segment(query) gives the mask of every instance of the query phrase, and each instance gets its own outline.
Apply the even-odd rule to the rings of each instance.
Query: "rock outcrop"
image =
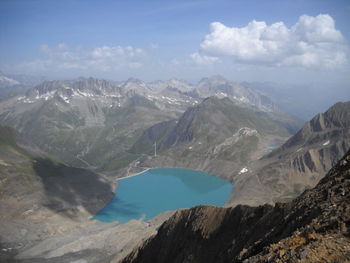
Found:
[[[176,212],[172,217],[161,226],[157,234],[137,248],[123,260],[124,263],[133,262],[249,262],[349,262],[350,258],[350,150],[327,175],[313,189],[307,190],[292,202],[288,203],[278,203],[274,206],[266,205],[255,207],[240,205],[233,208],[223,208],[207,206],[201,206]]]

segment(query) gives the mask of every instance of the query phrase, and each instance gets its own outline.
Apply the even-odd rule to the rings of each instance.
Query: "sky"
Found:
[[[246,81],[300,83],[304,82],[337,83],[344,86],[348,84],[350,79],[349,55],[350,27],[350,0],[216,0],[212,1],[200,0],[196,1],[182,0],[177,1],[157,0],[59,0],[0,0],[0,71],[9,74],[25,74],[39,76],[46,76],[53,79],[64,79],[88,76],[117,80],[124,80],[130,77],[134,77],[149,81],[160,79],[178,78],[194,82],[202,77],[219,74],[236,81]]]

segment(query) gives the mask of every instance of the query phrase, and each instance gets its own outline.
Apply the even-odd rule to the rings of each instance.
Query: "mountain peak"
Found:
[[[141,84],[145,83],[141,80],[133,77],[130,77],[130,79],[129,77],[125,83],[130,83]]]
[[[198,85],[204,84],[217,85],[228,83],[229,81],[222,76],[220,75],[213,75],[213,76],[205,78],[203,78],[199,81]]]

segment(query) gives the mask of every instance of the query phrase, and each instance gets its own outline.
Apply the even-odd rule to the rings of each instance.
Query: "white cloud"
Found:
[[[158,49],[159,47],[159,45],[155,43],[151,43],[150,45],[151,49]]]
[[[43,43],[40,47],[40,50],[45,53],[49,53],[50,51],[50,49],[48,45],[44,44]]]
[[[207,55],[200,54],[196,52],[196,53],[191,54],[190,57],[193,62],[198,65],[210,65],[215,63],[219,61],[219,58],[210,56],[205,56]]]
[[[104,46],[103,47],[99,47],[95,48],[91,51],[91,55],[93,59],[113,59],[111,60],[130,59],[139,58],[144,55],[144,51],[142,49],[138,48],[134,48],[130,46],[124,47],[118,46],[114,47]]]
[[[176,58],[174,58],[171,60],[171,64],[175,66],[177,66],[183,64],[182,61]]]
[[[137,69],[142,67],[144,65],[142,63],[136,62],[130,62],[128,65],[129,68],[132,69]]]
[[[200,49],[203,54],[216,57],[225,56],[233,57],[235,61],[242,63],[263,64],[274,66],[295,66],[323,68],[333,68],[344,66],[347,62],[347,58],[348,48],[340,31],[335,28],[335,23],[332,17],[326,14],[321,14],[315,17],[305,15],[301,16],[295,25],[289,28],[282,22],[278,22],[268,26],[265,22],[252,21],[247,26],[239,28],[235,27],[228,27],[221,23],[217,22],[211,23],[209,33],[200,45]]]
[[[146,55],[145,51],[142,49],[129,46],[124,47],[120,46],[105,46],[88,49],[81,47],[70,49],[68,45],[61,43],[54,47],[49,47],[48,45],[44,44],[40,46],[43,56],[39,59],[32,61],[24,62],[17,67],[27,72],[40,73],[51,72],[49,71],[59,72],[73,70],[87,70],[91,72],[99,72],[113,71],[121,69],[132,69],[141,68],[143,65],[143,60]]]
[[[294,25],[292,29],[299,38],[303,41],[314,43],[319,42],[339,42],[343,41],[343,37],[339,30],[335,30],[335,23],[332,17],[328,15],[319,15],[315,17],[304,15],[299,18],[299,19],[295,26]]]
[[[64,44],[66,43],[61,43],[59,44],[58,45],[58,49],[61,50],[68,50],[69,49],[68,45]]]

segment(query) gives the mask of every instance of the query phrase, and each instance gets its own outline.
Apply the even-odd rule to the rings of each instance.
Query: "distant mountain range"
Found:
[[[132,147],[145,130],[160,122],[175,120],[189,108],[200,104],[205,97],[212,96],[230,99],[232,103],[279,120],[282,125],[294,132],[300,123],[285,115],[281,118],[282,114],[277,111],[272,101],[265,96],[253,90],[228,81],[218,76],[200,80],[197,86],[192,86],[180,80],[159,81],[150,83],[146,83],[140,80],[132,79],[119,83],[91,78],[68,81],[47,81],[30,89],[24,93],[18,94],[10,97],[0,103],[0,122],[15,128],[46,152],[69,164],[81,167],[97,169],[107,172],[117,170],[128,165],[132,161],[138,159],[143,152],[128,151]]]
[[[312,118],[316,113],[323,112],[332,105],[340,101],[349,101],[350,99],[349,87],[346,87],[346,84],[328,83],[314,83],[294,85],[292,84],[279,84],[271,82],[242,82],[241,85],[247,87],[257,90],[264,94],[274,101],[277,107],[283,111],[294,116],[296,116],[302,120],[306,121]]]

